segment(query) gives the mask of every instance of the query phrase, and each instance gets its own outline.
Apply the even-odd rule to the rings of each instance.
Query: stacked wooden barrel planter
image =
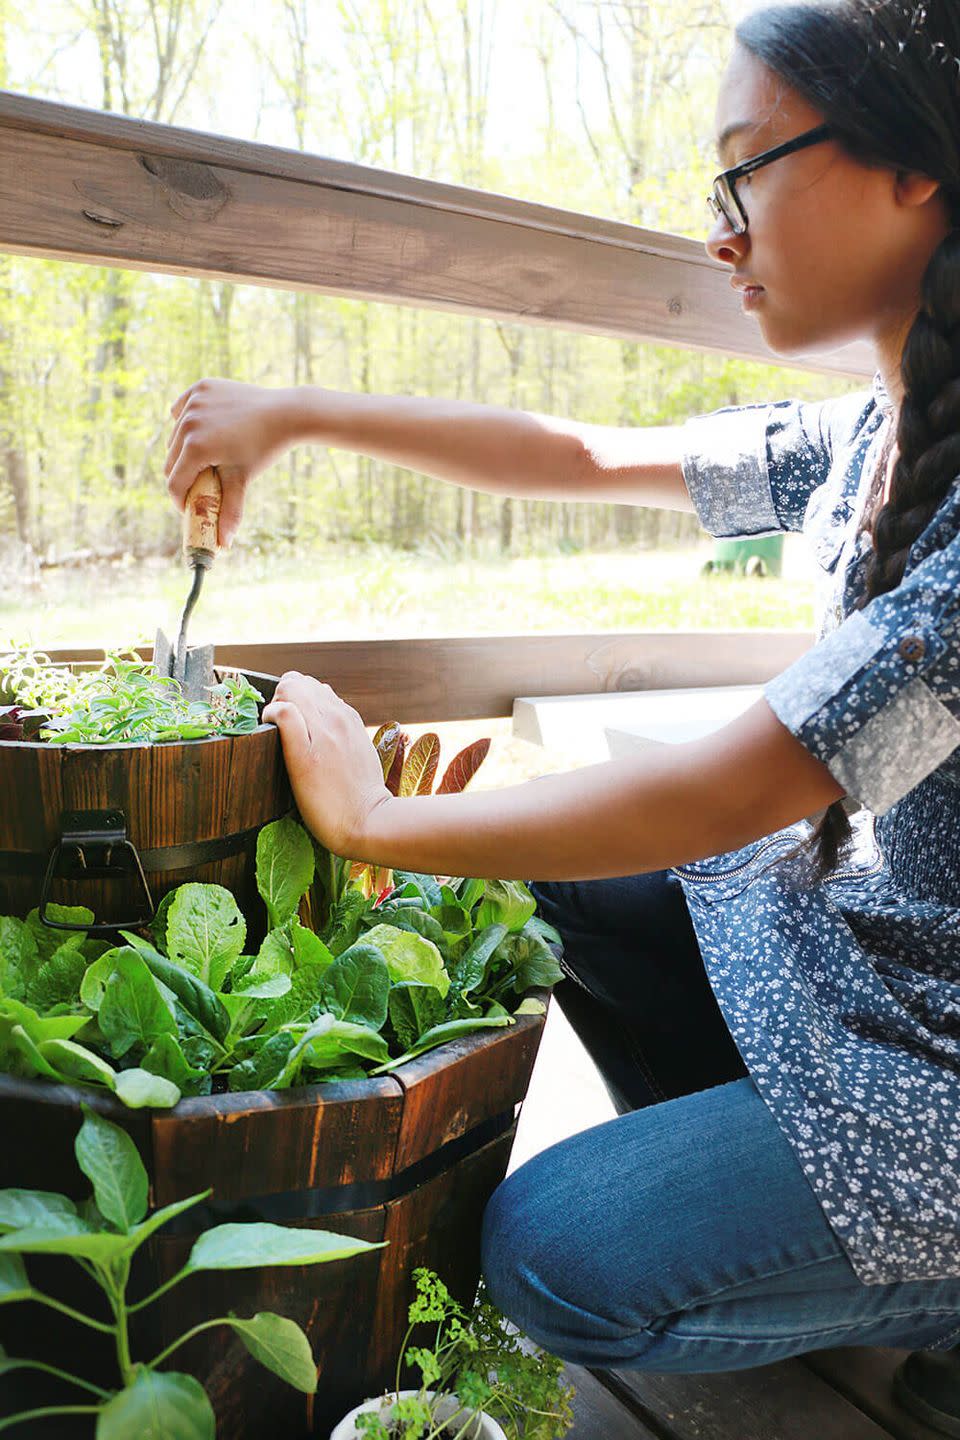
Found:
[[[521,1016],[512,1027],[454,1041],[403,1066],[389,1077],[271,1092],[218,1094],[182,1100],[173,1110],[130,1110],[105,1093],[0,1075],[0,1185],[56,1190],[81,1199],[90,1191],[73,1158],[83,1101],[132,1134],[151,1177],[151,1205],[162,1206],[212,1186],[212,1197],[154,1236],[131,1283],[131,1298],[147,1293],[181,1268],[199,1231],[228,1220],[266,1220],[330,1230],[389,1245],[361,1256],[317,1266],[197,1274],[135,1318],[134,1353],[150,1357],[187,1328],[212,1315],[277,1310],[305,1327],[320,1366],[319,1393],[307,1398],[264,1371],[226,1329],[207,1332],[177,1353],[176,1368],[192,1371],[209,1389],[223,1440],[326,1438],[334,1421],[352,1405],[391,1383],[417,1264],[436,1268],[463,1300],[471,1299],[479,1273],[479,1229],[486,1201],[503,1176],[543,1027],[542,1016]],[[211,881],[232,889],[246,915],[256,914],[255,839],[258,828],[291,808],[277,730],[262,725],[249,735],[153,746],[57,747],[0,741],[0,914],[27,914],[50,878],[48,900],[91,906],[97,918],[136,920],[115,907],[139,903],[140,881],[130,846],[137,852],[154,900],[186,880]],[[71,1357],[70,1369],[116,1384],[115,1358],[101,1337],[37,1305],[0,1307],[0,1342],[13,1354]],[[88,1280],[76,1266],[33,1257],[28,1266],[37,1285],[69,1303],[86,1305]],[[17,1399],[50,1404],[56,1382],[24,1382]],[[57,1420],[56,1440],[86,1434]],[[79,860],[77,835],[95,838]],[[275,681],[252,677],[268,697]]]

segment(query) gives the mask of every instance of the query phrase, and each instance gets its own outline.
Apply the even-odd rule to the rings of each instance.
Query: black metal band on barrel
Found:
[[[157,1231],[158,1236],[194,1236],[215,1225],[229,1222],[264,1221],[275,1223],[287,1223],[335,1216],[349,1212],[382,1206],[398,1199],[434,1179],[452,1165],[509,1132],[516,1122],[512,1108],[488,1119],[390,1178],[331,1187],[296,1190],[219,1202],[212,1198],[175,1217]]]
[[[227,836],[173,846],[139,850],[139,857],[143,870],[148,873],[171,873],[219,861],[246,850],[255,843],[256,836],[261,828],[260,824]],[[0,850],[0,874],[35,875],[44,876],[49,856],[34,852]]]

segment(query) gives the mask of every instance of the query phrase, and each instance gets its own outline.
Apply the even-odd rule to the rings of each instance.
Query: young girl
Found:
[[[899,1374],[900,1397],[947,1434],[960,1435],[960,1387],[945,1351],[960,1340],[960,493],[960,8],[956,0],[810,0],[766,7],[741,22],[720,91],[709,254],[724,265],[775,353],[805,356],[861,338],[873,342],[878,372],[870,392],[817,404],[787,402],[722,410],[681,427],[627,431],[445,402],[199,382],[178,399],[166,473],[178,504],[201,467],[218,464],[225,488],[224,540],[237,530],[246,482],[292,443],[339,445],[486,491],[695,508],[706,529],[721,537],[804,529],[822,567],[822,628],[816,647],[766,686],[763,700],[714,737],[500,791],[411,800],[390,797],[361,718],[326,686],[293,672],[283,677],[271,706],[303,819],[334,852],[388,866],[477,876],[532,875],[543,914],[563,932],[568,976],[557,996],[603,1072],[620,1117],[552,1147],[515,1172],[495,1193],[484,1220],[484,1269],[494,1300],[534,1338],[572,1363],[669,1371],[732,1370],[835,1344],[921,1347]]]

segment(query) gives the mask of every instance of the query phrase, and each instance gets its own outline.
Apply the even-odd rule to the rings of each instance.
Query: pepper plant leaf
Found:
[[[266,1368],[300,1391],[309,1394],[315,1393],[317,1388],[317,1365],[306,1334],[294,1321],[270,1312],[259,1312],[249,1319],[230,1318],[230,1325],[240,1337],[252,1356]]]
[[[158,1372],[143,1368],[138,1373],[134,1383],[113,1396],[101,1410],[97,1420],[95,1440],[161,1440],[216,1440],[216,1420],[212,1406],[202,1385],[191,1376],[174,1372]]]
[[[128,1247],[127,1236],[113,1232],[99,1231],[76,1217],[71,1220],[65,1216],[55,1224],[52,1217],[41,1226],[28,1227],[0,1236],[0,1253],[47,1254],[66,1254],[88,1259],[101,1266],[123,1257]]]
[[[265,1222],[223,1224],[205,1231],[194,1243],[187,1264],[189,1271],[246,1269],[267,1266],[305,1265],[347,1258],[375,1249],[384,1248],[385,1242],[368,1242],[326,1231],[280,1226]]]
[[[84,1119],[76,1138],[74,1148],[79,1167],[93,1184],[96,1203],[104,1217],[125,1233],[145,1217],[148,1203],[148,1180],[147,1173],[133,1140],[122,1128],[106,1120],[84,1104],[83,1108]]]
[[[77,1213],[76,1205],[67,1197],[54,1192],[11,1188],[0,1191],[0,1233],[45,1224],[52,1216],[58,1219],[75,1217]]]
[[[23,1262],[19,1255],[11,1254],[9,1255],[0,1255],[0,1304],[11,1303],[28,1298],[33,1291]]]

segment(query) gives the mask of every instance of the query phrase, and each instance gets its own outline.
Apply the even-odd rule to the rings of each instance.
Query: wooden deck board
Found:
[[[693,1375],[655,1374],[624,1370],[607,1372],[604,1382],[619,1391],[626,1404],[635,1404],[640,1419],[648,1425],[652,1420],[670,1440],[808,1440],[815,1434],[818,1440],[889,1440],[890,1433],[796,1359],[776,1364],[729,1373]]]
[[[897,1440],[944,1440],[940,1434],[909,1415],[892,1399],[891,1384],[893,1372],[908,1352],[903,1350],[856,1347],[846,1347],[814,1352],[801,1358],[803,1364],[887,1430]]]
[[[567,1366],[565,1370],[566,1380],[576,1388],[573,1402],[574,1426],[567,1434],[566,1440],[661,1440],[662,1432],[649,1428],[596,1376],[581,1367]]]
[[[890,1394],[890,1378],[904,1351],[843,1348],[744,1371],[707,1375],[660,1375],[630,1371],[594,1371],[567,1365],[566,1378],[575,1386],[574,1425],[568,1440],[810,1440],[813,1435],[819,1440],[942,1440],[941,1436],[910,1418],[895,1405]]]

